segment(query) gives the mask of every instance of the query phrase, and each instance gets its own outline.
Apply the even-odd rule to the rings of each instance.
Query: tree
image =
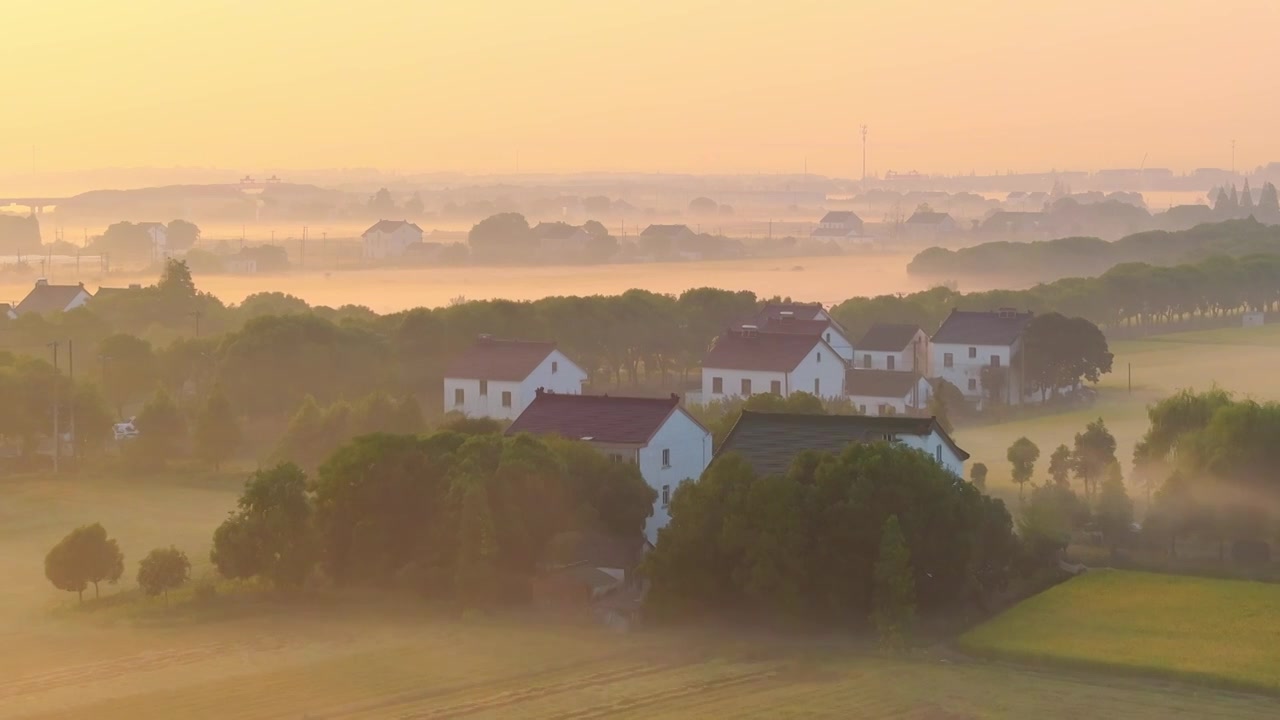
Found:
[[[1280,195],[1278,195],[1276,186],[1272,182],[1267,182],[1263,186],[1257,208],[1262,213],[1272,216],[1280,214]]]
[[[155,387],[157,370],[155,357],[150,343],[134,336],[126,334],[115,334],[107,337],[98,344],[97,353],[102,367],[103,381],[106,396],[115,409],[118,417],[124,418],[124,406],[143,397]]]
[[[388,189],[384,187],[379,189],[369,200],[369,207],[372,212],[384,214],[394,212],[395,208],[395,203]]]
[[[1074,459],[1071,449],[1064,444],[1060,444],[1052,453],[1049,460],[1048,473],[1054,484],[1065,487],[1069,485],[1069,475],[1073,467]]]
[[[193,438],[196,455],[219,470],[222,463],[235,452],[241,441],[241,432],[238,421],[226,397],[220,390],[215,388],[196,419]]]
[[[144,226],[126,222],[118,222],[109,226],[92,245],[96,251],[110,255],[113,261],[137,262],[153,260],[155,248],[151,237]]]
[[[607,228],[600,222],[596,220],[588,220],[583,223],[582,228],[584,231],[594,238],[602,238],[609,235]]]
[[[697,197],[690,201],[688,208],[690,214],[697,216],[708,216],[716,214],[719,206],[714,200],[706,197]]]
[[[185,261],[171,258],[166,261],[159,281],[156,286],[165,301],[178,304],[179,309],[184,309],[189,301],[197,296],[197,291],[189,267]]]
[[[1068,318],[1056,312],[1035,315],[1025,330],[1023,370],[1028,386],[1041,389],[1042,401],[1056,395],[1061,388],[1076,388],[1082,381],[1097,382],[1101,375],[1111,371],[1113,359],[1105,337],[1096,325],[1083,318]]]
[[[1182,473],[1176,471],[1165,480],[1160,489],[1156,491],[1152,505],[1147,517],[1147,525],[1157,525],[1167,534],[1169,557],[1177,557],[1177,539],[1193,531],[1202,511],[1195,500],[1190,483]]]
[[[115,584],[123,573],[123,556],[116,540],[108,538],[105,530],[101,524],[95,523],[74,530],[50,550],[45,559],[45,575],[60,590],[77,592],[82,601],[84,588],[91,583],[94,587],[95,597],[99,597],[99,583],[104,581]]]
[[[139,435],[134,445],[137,449],[138,457],[149,464],[162,466],[176,457],[181,451],[180,445],[186,435],[186,424],[182,413],[166,390],[160,388],[144,406],[135,421]]]
[[[472,482],[462,493],[458,524],[458,556],[455,581],[457,597],[466,607],[482,607],[495,599],[496,587],[498,546],[492,513],[485,488],[478,482]]]
[[[415,191],[410,198],[404,205],[404,210],[407,215],[414,218],[421,217],[425,212],[425,206],[419,192]]]
[[[939,392],[934,392],[929,399],[927,405],[927,410],[931,416],[933,416],[945,432],[949,434],[953,432],[954,426],[950,417],[950,407],[944,394]],[[946,382],[944,379],[938,382]]]
[[[1012,479],[1019,487],[1019,498],[1022,499],[1024,485],[1031,480],[1034,472],[1034,465],[1040,455],[1040,450],[1033,442],[1024,436],[1017,439],[1009,448],[1007,452],[1007,458],[1012,466]]]
[[[970,480],[974,486],[981,490],[985,490],[988,471],[987,466],[983,463],[978,462],[973,464],[970,469]]]
[[[1097,486],[1107,468],[1116,463],[1116,441],[1107,429],[1103,420],[1099,418],[1092,422],[1088,423],[1084,432],[1076,434],[1074,442],[1074,458],[1073,469],[1077,477],[1084,482],[1086,500],[1091,503],[1097,493]]]
[[[164,595],[167,605],[169,591],[180,587],[188,581],[191,566],[186,554],[172,546],[168,548],[156,548],[140,561],[137,577],[137,583],[147,596]]]
[[[531,230],[525,217],[519,213],[507,212],[489,216],[472,227],[468,235],[468,241],[473,253],[489,258],[499,258],[506,257],[523,258],[532,254]]]
[[[1133,504],[1126,491],[1118,463],[1113,462],[1108,468],[1106,480],[1102,483],[1098,498],[1097,519],[1099,527],[1114,556],[1131,531],[1133,520]]]
[[[1248,179],[1246,178],[1240,194],[1239,203],[1239,207],[1245,211],[1252,211],[1254,204]]]
[[[878,558],[875,564],[872,621],[879,635],[882,646],[888,649],[900,649],[905,642],[915,615],[915,590],[910,551],[907,546],[896,515],[891,515],[885,520],[880,537]]]
[[[166,229],[166,246],[169,250],[184,251],[191,249],[199,240],[201,232],[198,226],[193,223],[179,219],[171,220]]]
[[[255,472],[248,481],[233,513],[215,530],[211,560],[222,576],[233,579],[263,576],[279,588],[294,588],[300,586],[312,569],[315,559],[315,545],[312,524],[312,507],[307,491],[306,475],[295,464],[283,464]]]

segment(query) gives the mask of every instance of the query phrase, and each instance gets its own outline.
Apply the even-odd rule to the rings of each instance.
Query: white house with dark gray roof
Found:
[[[751,326],[741,326],[716,339],[703,361],[701,399],[703,403],[735,397],[744,398],[755,394],[772,393],[785,397],[798,390],[822,398],[834,398],[842,395],[846,363],[821,336],[805,334],[768,333]]]
[[[872,416],[921,415],[927,410],[932,385],[919,373],[898,371],[851,369],[846,373],[845,393],[860,414]]]
[[[949,382],[958,388],[970,402],[981,404],[994,393],[1002,403],[1020,404],[1022,400],[1020,368],[1014,366],[1021,350],[1023,333],[1033,317],[1031,312],[1019,312],[1009,307],[990,311],[969,311],[953,310],[930,339],[930,367],[932,376]],[[985,387],[986,382],[993,379],[1001,384],[996,387]]]
[[[534,399],[539,389],[564,395],[579,394],[588,374],[550,342],[497,339],[483,334],[466,350],[451,360],[444,373],[444,412],[459,412],[469,417],[486,417],[510,420],[517,418]]]
[[[840,415],[809,415],[744,411],[716,453],[716,459],[731,453],[740,454],[760,476],[785,474],[798,454],[807,450],[840,453],[850,444],[880,442],[898,443],[923,452],[958,477],[964,477],[964,465],[970,455],[960,448],[933,417],[875,417]]]
[[[377,261],[397,258],[403,255],[408,247],[415,243],[421,243],[423,239],[423,230],[414,223],[403,220],[380,220],[362,233],[363,256],[365,260]]]
[[[929,338],[921,328],[912,324],[874,323],[854,345],[853,366],[859,369],[916,372],[928,375]]]
[[[864,245],[870,242],[870,238],[865,235],[863,222],[853,211],[830,211],[824,215],[810,235],[812,239],[822,242],[831,242],[843,247],[847,247],[855,245]]]
[[[562,222],[540,222],[531,229],[531,234],[538,247],[540,254],[551,259],[558,259],[581,254],[585,251],[591,239],[591,234],[581,227]]]
[[[93,296],[87,291],[82,283],[74,285],[52,285],[44,277],[37,279],[33,288],[24,299],[9,311],[10,317],[15,318],[28,314],[42,315],[53,312],[65,312],[84,306]]]

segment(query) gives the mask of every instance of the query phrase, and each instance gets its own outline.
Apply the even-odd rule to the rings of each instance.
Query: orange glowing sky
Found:
[[[1280,159],[1280,97],[1274,46],[1280,35],[1280,2],[1126,1],[1035,2],[994,0],[940,1],[484,0],[128,0],[51,0],[6,4],[0,57],[6,102],[0,116],[0,173],[29,170],[34,153],[42,170],[66,171],[100,167],[370,167],[406,171],[513,172],[556,172],[600,170],[691,172],[800,172],[855,176],[859,171],[858,124],[870,125],[869,170],[952,172],[1139,166],[1178,168],[1230,165],[1233,137],[1240,169]]]

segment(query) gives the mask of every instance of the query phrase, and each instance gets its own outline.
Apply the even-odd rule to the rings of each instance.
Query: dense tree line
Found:
[[[1153,230],[1135,233],[1111,242],[1094,237],[1072,237],[1030,242],[990,242],[954,250],[935,246],[919,253],[908,266],[908,273],[950,279],[980,276],[1050,280],[1074,276],[1089,277],[1099,275],[1118,265],[1138,262],[1159,266],[1170,266],[1197,262],[1210,256],[1223,255],[1238,257],[1257,254],[1280,255],[1280,226],[1265,223],[1280,223],[1280,207],[1268,212],[1259,208],[1254,211],[1263,222],[1250,217],[1205,223],[1186,230],[1175,231]],[[1233,218],[1235,213],[1224,210],[1219,218]],[[1270,190],[1269,198],[1275,198],[1274,186]]]
[[[235,578],[261,577],[279,587],[299,587],[317,569],[338,585],[399,586],[415,589],[430,597],[474,607],[528,599],[530,577],[561,533],[590,531],[623,537],[639,537],[657,496],[632,464],[616,463],[581,442],[444,431],[425,436],[378,434],[361,436],[343,446],[322,465],[312,482],[297,465],[284,464],[253,474],[235,512],[215,533],[212,560],[223,576]]]
[[[1010,516],[1002,502],[985,496],[922,453],[896,444],[853,444],[840,454],[803,452],[784,475],[760,477],[738,454],[719,457],[698,482],[680,485],[670,504],[672,518],[646,562],[652,586],[646,610],[666,619],[726,615],[767,621],[859,625],[871,619],[879,626],[905,623],[904,602],[926,613],[961,607],[1003,587],[1019,554]],[[886,552],[882,542],[900,532],[905,551]]]

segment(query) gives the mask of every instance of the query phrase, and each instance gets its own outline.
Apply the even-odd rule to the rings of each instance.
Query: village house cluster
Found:
[[[828,401],[847,400],[858,414],[813,416],[745,411],[717,453],[739,452],[762,473],[783,472],[796,454],[805,449],[837,450],[848,443],[887,440],[919,449],[961,477],[968,456],[928,412],[929,401],[941,380],[954,385],[968,402],[979,406],[995,395],[1012,404],[1025,399],[1019,374],[1011,371],[1032,313],[1005,309],[990,311],[953,311],[931,336],[916,325],[877,323],[856,341],[820,304],[769,303],[755,315],[731,326],[712,343],[702,362],[701,388],[682,397],[646,398],[583,394],[589,374],[553,343],[479,337],[448,366],[444,380],[444,411],[513,421],[506,432],[554,435],[584,441],[617,461],[634,463],[658,497],[645,534],[651,544],[669,519],[668,506],[678,484],[700,477],[713,459],[713,434],[687,410],[691,406],[771,392],[784,398],[801,391]]]

